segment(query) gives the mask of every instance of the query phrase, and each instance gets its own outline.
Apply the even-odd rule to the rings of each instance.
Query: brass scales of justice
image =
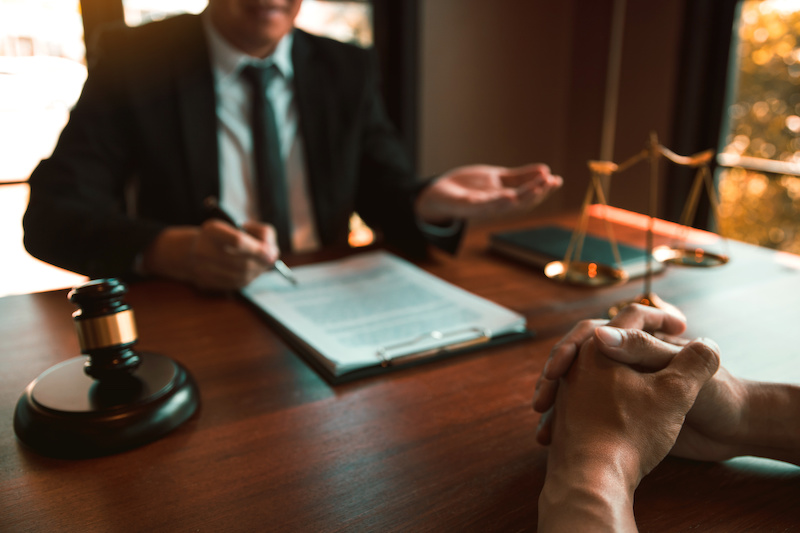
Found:
[[[621,173],[647,158],[650,163],[649,202],[648,223],[646,237],[646,267],[643,293],[632,300],[616,304],[608,312],[612,317],[626,304],[637,303],[658,308],[660,300],[652,291],[653,261],[682,266],[701,267],[717,267],[729,262],[728,253],[716,254],[704,249],[700,246],[688,246],[687,241],[691,222],[695,215],[703,186],[707,189],[715,222],[719,221],[718,213],[719,203],[709,166],[715,152],[709,149],[690,156],[678,155],[659,143],[655,133],[651,133],[648,143],[640,152],[620,164],[609,161],[588,161],[591,177],[582,205],[579,223],[573,232],[563,260],[550,262],[545,268],[545,275],[552,279],[573,284],[596,287],[622,283],[629,279],[628,273],[621,267],[622,262],[612,226],[604,214],[602,218],[616,265],[606,265],[580,259],[589,219],[589,208],[596,197],[599,204],[605,207],[609,206],[604,189],[604,183],[610,183],[612,175]],[[673,238],[673,245],[654,247],[653,233],[658,201],[658,164],[661,156],[675,164],[698,169],[680,217],[678,236]],[[720,236],[727,250],[726,240]]]

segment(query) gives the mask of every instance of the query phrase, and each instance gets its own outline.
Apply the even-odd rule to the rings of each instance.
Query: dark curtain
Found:
[[[690,155],[710,148],[717,150],[722,141],[721,136],[727,103],[729,80],[734,74],[735,62],[734,22],[738,20],[740,0],[686,0],[685,18],[683,32],[678,90],[676,92],[676,111],[670,148],[679,154]],[[668,220],[678,221],[695,175],[694,169],[669,166],[665,202],[665,215]],[[708,228],[710,223],[709,199],[703,193],[693,225],[702,228]]]
[[[373,12],[374,40],[380,63],[382,79],[382,87],[387,113],[399,131],[411,160],[416,166],[417,156],[417,131],[418,125],[417,114],[418,102],[417,91],[419,74],[418,67],[419,0],[372,0]]]
[[[93,48],[96,41],[96,35],[97,30],[110,23],[122,23],[124,20],[124,13],[122,0],[80,0],[81,11],[82,15],[84,30],[84,41],[86,45],[86,52],[87,64],[91,61],[94,50]]]

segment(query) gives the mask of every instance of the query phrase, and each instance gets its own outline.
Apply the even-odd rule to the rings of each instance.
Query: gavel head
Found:
[[[123,282],[115,278],[93,280],[71,290],[68,295],[68,299],[80,308],[72,314],[76,328],[82,353],[90,357],[84,365],[84,371],[91,377],[100,381],[110,381],[130,379],[130,373],[140,365],[140,357],[131,349],[138,339],[132,308],[123,300],[128,291]]]

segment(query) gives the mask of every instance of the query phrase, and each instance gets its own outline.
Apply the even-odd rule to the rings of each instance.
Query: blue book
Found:
[[[572,234],[573,230],[559,226],[542,226],[527,229],[496,233],[490,236],[490,248],[498,253],[537,267],[543,268],[550,262],[564,259]],[[610,267],[625,269],[630,278],[645,275],[647,267],[646,249],[619,243],[617,244],[622,264],[616,264],[610,241],[604,238],[591,235],[587,233],[584,240],[581,257],[572,259],[606,265]],[[653,259],[652,268],[654,273],[663,270],[664,265]]]

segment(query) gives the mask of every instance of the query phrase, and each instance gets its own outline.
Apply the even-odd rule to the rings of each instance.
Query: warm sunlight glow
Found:
[[[704,250],[700,248],[696,248],[694,251],[695,261],[697,263],[703,263],[705,254]]]
[[[719,161],[725,167],[718,175],[720,201],[718,230],[723,236],[800,254],[800,200],[793,184],[800,169],[800,0],[746,0],[742,5],[738,28],[737,67],[730,75],[735,84],[736,93],[728,109],[728,133]]]
[[[544,269],[544,274],[549,278],[557,278],[565,273],[564,264],[560,261],[555,261],[547,264]]]
[[[351,217],[350,222],[350,232],[348,238],[348,242],[351,247],[363,247],[372,244],[374,240],[374,233],[355,212]]]
[[[4,250],[2,262],[2,276],[0,276],[0,296],[19,294],[78,286],[86,281],[86,277],[54,267],[33,258],[25,252],[22,245],[23,231],[20,223],[27,202],[29,191],[27,184],[1,186],[0,192],[0,250]]]

